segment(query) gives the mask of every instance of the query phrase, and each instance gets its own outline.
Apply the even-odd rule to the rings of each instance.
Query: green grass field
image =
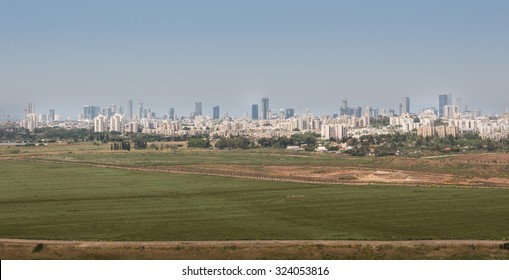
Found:
[[[244,166],[310,166],[374,168],[384,168],[398,170],[417,171],[438,174],[453,174],[468,177],[475,176],[485,178],[494,176],[507,178],[509,174],[509,164],[501,164],[497,165],[474,162],[469,163],[452,161],[444,158],[428,159],[397,157],[352,157],[344,154],[288,151],[289,150],[273,149],[225,150],[221,151],[217,150],[192,149],[182,148],[175,150],[166,149],[162,150],[133,150],[129,152],[121,151],[110,151],[110,145],[106,144],[98,146],[88,143],[80,143],[78,144],[52,144],[46,147],[0,147],[0,157],[25,156],[31,155],[48,160],[135,166],[181,166],[201,164],[207,165],[222,164]]]
[[[509,189],[481,189],[315,185],[281,182],[259,181],[207,176],[184,175],[98,168],[60,164],[52,164],[23,161],[3,160],[0,164],[0,237],[9,238],[84,240],[231,240],[254,239],[359,239],[382,240],[433,239],[509,239]]]

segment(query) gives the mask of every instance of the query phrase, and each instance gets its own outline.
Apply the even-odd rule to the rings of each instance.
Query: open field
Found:
[[[44,250],[32,254],[33,243],[0,242],[0,258],[90,258],[125,259],[133,258],[200,259],[326,258],[337,259],[508,259],[507,252],[495,245],[509,240],[509,167],[507,154],[472,154],[430,158],[370,157],[350,157],[345,155],[283,151],[270,149],[219,151],[181,148],[176,150],[110,151],[109,145],[80,144],[76,145],[57,144],[46,147],[0,147],[0,238],[107,241],[176,241],[185,243],[161,246],[151,244],[112,246],[101,244],[83,246],[74,244],[45,242]],[[390,243],[370,243],[364,240],[428,240],[499,240],[491,245],[474,241],[470,244]],[[271,241],[267,244],[242,243],[238,240],[316,240],[315,243],[289,244]],[[323,244],[324,240],[361,240],[362,244]],[[187,241],[226,240],[240,244],[197,244]]]
[[[0,259],[167,259],[171,260],[182,259],[237,259],[301,259],[305,260],[314,259],[347,259],[351,260],[360,259],[366,260],[375,259],[474,259],[478,260],[489,259],[509,259],[509,250],[500,248],[500,241],[455,240],[441,241],[434,240],[418,241],[275,241],[222,241],[168,242],[100,242],[77,241],[27,240],[10,240],[0,239]]]
[[[371,184],[420,186],[425,185],[442,186],[509,187],[509,154],[474,154],[452,155],[441,157],[417,158],[393,157],[351,157],[343,154],[327,153],[312,153],[270,149],[239,150],[223,151],[180,148],[175,150],[155,150],[109,151],[109,145],[98,146],[87,143],[69,145],[65,144],[56,144],[45,147],[0,147],[0,159],[21,159],[25,160],[90,165],[95,165],[99,167],[134,168],[141,168],[152,171],[223,176],[230,177],[271,180],[311,183],[344,184],[366,185]]]
[[[10,160],[2,161],[0,193],[0,237],[9,238],[81,240],[242,240],[277,239],[285,240],[308,239],[404,240],[409,239],[509,239],[509,191],[505,189],[478,189],[389,186],[348,186],[248,180],[229,178],[136,171]]]

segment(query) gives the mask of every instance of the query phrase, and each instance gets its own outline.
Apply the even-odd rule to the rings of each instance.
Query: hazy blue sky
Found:
[[[402,95],[411,97],[412,112],[424,106],[438,107],[438,94],[447,92],[463,99],[463,104],[488,112],[504,112],[509,103],[509,1],[438,1],[434,0],[418,1],[318,1],[261,1],[211,1],[105,1],[0,0],[0,111],[22,115],[25,104],[29,101],[35,102],[37,112],[44,112],[54,107],[58,113],[77,115],[84,104],[104,106],[112,103],[125,106],[128,99],[143,103],[160,114],[166,113],[170,107],[175,107],[177,114],[187,114],[194,110],[194,101],[202,101],[204,113],[211,114],[212,106],[221,105],[221,115],[227,110],[234,116],[250,111],[251,104],[260,102],[260,97],[269,96],[272,110],[291,106],[298,112],[307,107],[317,114],[339,112],[340,100],[347,97],[349,104],[397,109]]]

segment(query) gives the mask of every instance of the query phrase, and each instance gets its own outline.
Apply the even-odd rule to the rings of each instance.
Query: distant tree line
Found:
[[[442,138],[436,136],[426,137],[418,136],[415,131],[410,133],[399,133],[380,135],[366,135],[358,137],[350,137],[343,139],[329,139],[324,142],[329,150],[338,150],[336,146],[326,144],[331,142],[345,143],[352,148],[346,152],[355,156],[364,156],[370,154],[377,156],[387,156],[399,153],[408,153],[416,150],[443,153],[449,153],[460,152],[466,149],[492,152],[493,151],[507,151],[509,139],[498,141],[483,139],[476,133],[466,133],[458,137],[450,136]],[[212,145],[208,134],[190,136],[186,135],[168,136],[153,134],[107,132],[97,133],[90,129],[70,129],[50,127],[37,128],[32,132],[24,128],[18,127],[16,123],[11,122],[0,126],[0,141],[8,141],[42,143],[49,143],[59,141],[71,143],[81,142],[110,143],[129,143],[129,148],[140,149],[163,149],[163,146],[159,147],[155,145],[149,147],[147,143],[181,141],[188,141],[188,146],[192,148],[210,148]],[[215,149],[230,149],[273,148],[284,149],[290,146],[299,146],[313,152],[317,146],[320,135],[312,133],[297,133],[287,137],[265,137],[256,140],[245,136],[220,137],[215,139]],[[389,118],[384,117],[371,120],[380,125],[385,125]],[[122,149],[122,144],[120,144],[119,150],[124,150],[127,148]]]

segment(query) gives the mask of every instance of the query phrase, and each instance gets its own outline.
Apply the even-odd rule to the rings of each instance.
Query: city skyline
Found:
[[[96,2],[92,1],[9,2],[0,9],[0,77],[1,114],[15,114],[18,119],[23,117],[23,109],[27,100],[36,103],[41,110],[55,109],[63,115],[73,115],[85,104],[97,105],[120,104],[125,108],[127,99],[135,100],[134,113],[138,102],[143,102],[157,112],[167,112],[171,106],[179,112],[193,112],[192,100],[200,100],[205,107],[220,106],[233,116],[242,116],[265,95],[271,97],[271,108],[308,108],[317,114],[330,114],[336,111],[342,99],[360,106],[370,105],[398,111],[401,96],[409,96],[413,108],[436,107],[436,95],[451,93],[462,98],[463,103],[489,114],[505,112],[509,104],[509,83],[505,76],[509,63],[509,38],[503,35],[508,28],[509,3],[502,1],[429,1],[417,3],[392,0],[355,2],[333,1],[306,2],[302,1],[261,1],[239,4],[234,1],[185,3],[155,2],[151,5],[121,1]]]
[[[352,115],[359,114],[354,111],[358,109],[370,108],[377,111],[381,110],[388,114],[400,115],[405,113],[416,114],[431,109],[435,110],[438,116],[443,116],[443,105],[457,106],[458,112],[467,111],[471,111],[482,112],[482,115],[501,115],[509,112],[506,107],[506,111],[494,114],[486,113],[480,109],[463,103],[462,98],[450,94],[440,94],[436,96],[436,106],[419,107],[414,104],[410,112],[410,97],[401,97],[399,105],[385,108],[370,104],[353,104],[342,98],[341,102],[334,111],[316,113],[308,107],[299,106],[297,110],[293,106],[286,105],[279,107],[270,106],[269,101],[270,97],[262,97],[259,102],[246,107],[244,113],[240,115],[228,115],[231,117],[249,117],[255,119],[268,119],[271,112],[271,117],[279,115],[282,109],[287,115],[290,108],[292,115],[303,115],[308,113],[312,113],[316,115]],[[59,108],[52,107],[48,110],[42,109],[35,110],[35,102],[30,101],[26,103],[24,109],[25,113],[18,118],[14,115],[3,114],[1,121],[10,120],[20,121],[27,115],[27,110],[39,115],[43,114],[55,118],[55,114],[59,116],[61,121],[68,119],[75,120],[86,119],[90,119],[101,114],[109,117],[115,114],[122,114],[128,119],[133,119],[150,118],[163,118],[168,117],[173,120],[177,116],[182,117],[207,116],[214,117],[214,111],[219,109],[220,105],[208,106],[203,106],[202,101],[195,101],[193,109],[187,112],[171,107],[165,110],[157,111],[146,105],[142,101],[138,103],[137,114],[132,111],[133,99],[128,99],[124,111],[124,106],[119,104],[97,105],[83,105],[81,109],[72,114],[62,114]],[[350,111],[343,111],[345,105]],[[258,114],[254,114],[255,109]],[[401,111],[404,106],[405,110]]]

